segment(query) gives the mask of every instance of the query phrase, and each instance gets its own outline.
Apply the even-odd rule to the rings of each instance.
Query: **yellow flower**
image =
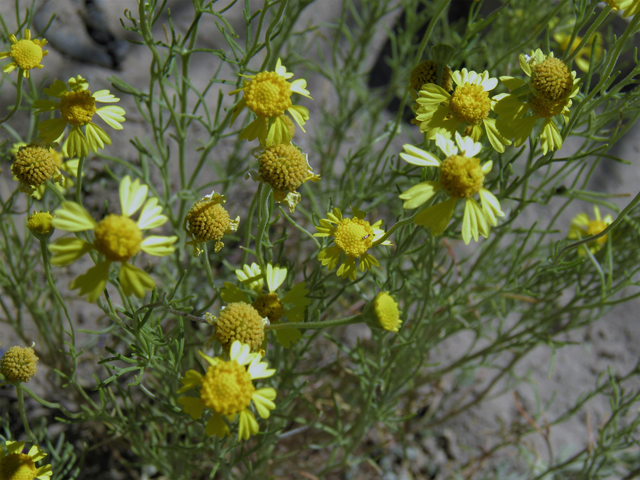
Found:
[[[274,72],[261,72],[254,76],[247,76],[250,80],[245,80],[242,88],[232,91],[230,95],[243,91],[244,95],[240,102],[235,106],[231,123],[232,125],[244,106],[248,108],[258,117],[241,131],[239,138],[249,140],[258,139],[262,145],[269,146],[291,142],[291,132],[283,114],[287,111],[304,131],[303,125],[309,117],[308,110],[304,107],[292,104],[291,97],[293,91],[312,100],[306,87],[306,79],[297,79],[290,83],[285,80],[292,77],[293,73],[287,72],[279,58]]]
[[[88,294],[88,300],[94,303],[104,290],[109,277],[110,266],[112,262],[121,262],[119,277],[125,295],[133,294],[140,298],[155,287],[155,281],[144,271],[128,263],[140,250],[155,256],[165,256],[174,252],[173,244],[177,240],[177,236],[149,236],[143,239],[142,231],[162,226],[169,219],[163,214],[157,198],[152,197],[147,200],[148,187],[136,179],[133,183],[128,175],[120,181],[119,195],[122,215],[109,214],[98,224],[82,206],[74,202],[64,202],[60,208],[54,212],[57,216],[51,222],[55,228],[69,232],[94,231],[94,242],[90,243],[79,238],[61,238],[49,247],[53,255],[51,263],[57,266],[64,266],[72,263],[91,250],[96,250],[106,258],[71,283],[70,289],[80,289],[80,295]],[[142,207],[137,223],[130,218]]]
[[[40,40],[31,40],[31,33],[29,29],[25,29],[24,39],[18,41],[15,35],[10,35],[9,39],[12,44],[9,52],[0,52],[0,58],[11,57],[13,61],[3,67],[3,72],[8,73],[17,68],[21,69],[25,78],[29,78],[29,70],[35,68],[42,69],[44,65],[40,64],[42,58],[48,54],[48,51],[43,51],[42,47],[48,42],[44,39]]]
[[[266,363],[262,362],[259,354],[250,352],[250,347],[235,340],[230,349],[230,360],[226,361],[199,353],[209,365],[205,375],[190,369],[181,380],[183,387],[176,393],[181,393],[200,386],[199,397],[181,397],[176,401],[193,420],[198,420],[203,416],[205,406],[213,412],[206,425],[205,430],[206,435],[215,435],[220,438],[231,434],[223,416],[232,423],[238,416],[238,439],[246,440],[259,432],[259,426],[253,413],[249,408],[252,402],[259,416],[264,419],[270,417],[270,410],[275,409],[276,390],[270,387],[258,389],[253,385],[252,380],[271,377],[276,369],[268,369]]]
[[[267,318],[271,324],[281,323],[283,317],[287,318],[289,322],[299,322],[303,320],[306,308],[311,302],[305,296],[310,292],[305,287],[305,282],[296,283],[281,299],[275,291],[284,283],[287,275],[287,269],[268,263],[264,275],[258,264],[253,263],[236,270],[236,276],[241,283],[250,289],[255,296],[254,302],[235,285],[226,281],[220,295],[225,302],[242,302],[251,303],[261,316]],[[290,348],[291,344],[297,342],[302,336],[298,329],[276,330],[277,340],[285,348]],[[263,287],[266,280],[268,293],[263,293]],[[284,304],[289,304],[288,309]]]
[[[501,124],[494,119],[488,117],[494,103],[488,93],[497,86],[498,80],[490,77],[487,71],[480,74],[464,68],[460,71],[456,71],[451,75],[456,85],[452,95],[436,84],[426,84],[419,93],[419,97],[416,101],[419,106],[416,112],[416,120],[419,124],[421,131],[425,133],[426,139],[435,140],[438,134],[448,139],[452,139],[459,126],[469,126],[468,130],[473,141],[479,141],[483,134],[483,125],[493,149],[499,152],[505,152],[505,145],[511,145],[510,140],[506,137]]]
[[[40,359],[36,356],[32,347],[25,347],[13,346],[7,350],[0,360],[0,372],[7,383],[27,383],[37,372],[37,361]]]
[[[64,179],[59,170],[56,162],[56,158],[52,152],[54,151],[48,144],[42,145],[31,143],[31,144],[20,146],[14,155],[14,161],[11,169],[15,179],[21,183],[21,191],[40,199],[44,190],[46,181],[51,180],[57,184],[64,185]]]
[[[253,352],[257,352],[262,351],[263,344],[265,336],[264,331],[265,324],[268,324],[268,319],[260,314],[250,303],[241,300],[229,304],[223,307],[217,317],[207,313],[206,317],[209,322],[215,326],[215,332],[214,337],[220,344],[227,353],[234,342],[238,341],[249,346]]]
[[[296,190],[307,181],[320,181],[320,176],[314,174],[308,162],[308,155],[301,152],[297,146],[289,143],[276,145],[270,147],[254,149],[254,154],[259,162],[259,171],[249,171],[245,177],[268,184],[273,188],[274,200],[278,203],[285,202],[288,206],[291,213],[295,213],[295,207],[301,201],[301,196]]]
[[[33,445],[29,450],[27,454],[22,453],[26,442],[7,441],[5,445],[8,453],[6,455],[3,449],[0,449],[0,480],[48,480],[52,475],[52,469],[50,464],[38,467],[34,464],[47,456],[37,445]]]
[[[77,177],[77,172],[79,164],[79,159],[75,158],[67,159],[66,146],[67,142],[65,140],[60,151],[50,147],[49,151],[58,170],[58,174],[62,173],[67,175],[54,176],[54,186],[64,195],[68,189],[74,186],[73,178]],[[35,188],[29,194],[36,199],[40,201],[47,187],[43,184]],[[13,144],[12,149],[9,151],[15,156],[22,147],[28,145],[24,142],[18,142]],[[21,181],[15,174],[12,178],[16,181]],[[84,176],[84,172],[81,174]]]
[[[410,75],[409,88],[414,98],[417,98],[416,92],[420,91],[424,85],[429,83],[438,85],[438,64],[432,60],[424,60],[413,69]],[[451,92],[453,88],[452,77],[452,72],[450,66],[444,65],[441,85],[447,92]]]
[[[238,215],[235,220],[231,220],[227,211],[223,206],[226,202],[226,196],[212,192],[193,205],[185,217],[183,224],[183,228],[188,235],[193,239],[186,244],[194,246],[194,255],[199,256],[202,251],[198,246],[209,241],[215,241],[215,252],[219,252],[225,244],[221,240],[223,236],[236,231],[239,225],[240,218]]]
[[[465,244],[469,244],[472,238],[478,242],[479,234],[487,238],[490,233],[490,227],[497,225],[497,217],[504,216],[498,200],[490,191],[483,187],[485,176],[492,170],[492,160],[480,166],[480,160],[476,157],[481,151],[482,146],[468,137],[463,137],[456,132],[455,143],[440,135],[436,136],[436,143],[447,158],[442,161],[432,154],[411,145],[404,145],[404,152],[399,155],[408,163],[419,166],[440,168],[440,181],[427,181],[417,184],[401,194],[399,198],[404,199],[404,209],[413,209],[432,199],[438,192],[443,191],[449,198],[426,208],[416,215],[415,224],[422,226],[426,229],[430,228],[433,235],[438,236],[445,230],[452,217],[457,200],[465,200],[465,206],[462,227],[462,237]],[[481,207],[472,196],[479,194]]]
[[[527,54],[520,54],[519,59],[520,66],[526,75],[530,77],[529,85],[532,92],[537,96],[539,96],[548,101],[555,102],[568,99],[573,97],[578,93],[580,80],[576,78],[576,71],[569,71],[568,67],[562,60],[555,58],[552,51],[547,55],[543,54],[542,50],[538,49]]]
[[[378,261],[367,252],[385,233],[380,227],[384,221],[381,220],[372,225],[364,219],[365,213],[351,206],[354,218],[345,218],[337,207],[327,214],[327,219],[321,219],[320,224],[315,227],[317,231],[313,236],[320,237],[332,237],[335,245],[321,250],[318,257],[323,266],[327,266],[329,270],[333,270],[341,259],[342,253],[346,254],[346,259],[337,270],[337,275],[343,278],[348,278],[353,281],[356,277],[356,259],[360,259],[360,271],[371,270],[373,266],[379,266]],[[391,245],[391,241],[385,240],[381,245]]]
[[[594,40],[597,37],[592,36],[589,40],[580,50],[575,56],[574,61],[578,68],[584,72],[588,72],[590,59]],[[561,50],[566,51],[569,47],[569,43],[571,38],[571,34],[561,33],[554,33],[553,36],[554,40],[559,44]],[[602,36],[598,35],[595,51],[595,59],[596,63],[602,56],[603,52],[603,45]],[[571,52],[573,52],[578,46],[582,40],[582,37],[576,36],[571,47]]]
[[[44,212],[33,212],[33,215],[28,216],[27,223],[27,227],[37,239],[42,239],[50,238],[54,230],[51,222],[54,217],[49,211]]]
[[[598,206],[594,205],[593,207],[595,219],[591,220],[587,213],[581,213],[574,218],[571,223],[568,235],[568,239],[577,240],[598,234],[614,221],[610,214],[606,216],[602,219]],[[593,255],[603,247],[607,240],[607,234],[586,244]],[[579,255],[586,255],[585,245],[581,245],[578,250]]]
[[[615,11],[623,11],[623,17],[628,17],[637,14],[640,10],[640,0],[603,0]]]
[[[63,134],[68,124],[72,127],[67,140],[67,154],[71,157],[86,157],[90,150],[95,153],[105,145],[111,145],[111,139],[106,132],[91,120],[96,113],[103,121],[116,130],[123,130],[121,123],[125,121],[125,111],[120,107],[114,106],[96,107],[96,102],[107,103],[115,103],[120,101],[107,90],[101,90],[92,94],[88,89],[90,84],[80,75],[69,79],[68,85],[59,80],[43,90],[48,95],[59,98],[59,102],[47,100],[38,100],[34,102],[35,112],[40,113],[50,111],[59,110],[62,118],[45,120],[39,123],[38,128],[42,137],[49,142],[53,142]],[[80,127],[84,127],[84,134]]]
[[[398,304],[392,296],[388,292],[384,291],[379,293],[373,301],[368,304],[363,313],[367,324],[372,328],[378,329],[382,329],[393,332],[398,332],[401,324],[400,315]]]

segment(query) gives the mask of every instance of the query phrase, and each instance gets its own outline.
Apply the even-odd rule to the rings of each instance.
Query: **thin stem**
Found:
[[[4,123],[14,116],[18,110],[21,104],[22,97],[23,69],[18,69],[18,77],[16,92],[16,101],[13,108],[6,117],[0,120],[0,124]]]
[[[281,323],[265,326],[265,330],[275,330],[298,329],[319,329],[352,324],[360,323],[364,322],[361,315],[354,315],[356,316],[346,317],[339,319],[316,322],[307,322],[303,323],[297,322]]]
[[[82,206],[82,174],[85,158],[81,156],[79,160],[77,172],[76,195],[76,202]]]
[[[25,409],[24,404],[24,395],[22,387],[19,383],[16,387],[18,403],[18,407],[23,424],[26,433],[35,444],[39,443],[38,440],[30,428]]]

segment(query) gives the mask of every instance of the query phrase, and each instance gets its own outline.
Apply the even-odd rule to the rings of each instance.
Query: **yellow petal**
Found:
[[[63,202],[60,208],[54,212],[55,216],[51,221],[51,223],[54,228],[71,232],[79,232],[94,229],[98,224],[82,206],[75,202]]]
[[[247,303],[251,303],[245,294],[235,285],[229,282],[224,282],[224,286],[220,292],[222,300],[228,303],[243,302]]]
[[[246,440],[252,435],[256,435],[259,431],[259,427],[254,415],[248,410],[246,409],[239,413],[238,438],[240,440]]]
[[[441,187],[440,182],[428,181],[417,184],[399,195],[399,198],[405,200],[402,208],[408,209],[412,209],[417,207],[430,200]]]
[[[265,280],[267,284],[267,287],[270,293],[275,292],[282,284],[285,281],[287,273],[287,268],[282,268],[276,265],[275,267],[270,263],[267,264]]]
[[[204,404],[200,398],[192,397],[181,397],[175,401],[180,405],[181,405],[184,412],[190,415],[193,420],[197,420],[201,418],[203,414],[204,408]]]
[[[159,200],[155,197],[150,197],[143,207],[137,222],[138,227],[143,230],[155,228],[163,225],[168,221],[168,217],[162,214],[162,207],[158,205]]]
[[[81,239],[75,238],[63,238],[58,240],[54,243],[49,245],[49,250],[53,253],[53,257],[51,259],[51,264],[55,266],[64,266],[69,265],[88,252],[93,248],[93,245]]]
[[[149,274],[140,269],[125,262],[122,265],[119,276],[121,285],[126,296],[133,294],[139,298],[143,298],[146,292],[153,290],[156,284]]]
[[[252,396],[252,400],[255,406],[256,410],[261,418],[265,419],[270,416],[270,410],[274,410],[276,406],[273,401],[276,397],[276,390],[269,387],[255,390]]]
[[[129,217],[135,213],[144,204],[148,191],[148,186],[141,184],[139,178],[132,182],[130,176],[128,175],[121,180],[119,188],[119,195],[122,213],[125,216]]]
[[[79,289],[79,296],[87,295],[87,300],[90,302],[95,302],[105,289],[109,276],[110,262],[106,261],[96,265],[90,269],[84,274],[77,277],[73,280],[70,286],[70,290]]]
[[[457,199],[451,198],[443,202],[438,203],[423,210],[416,215],[414,222],[417,225],[423,226],[426,229],[431,228],[431,232],[433,236],[438,236],[445,230],[451,219]]]
[[[202,375],[198,372],[194,370],[188,370],[183,378],[179,379],[183,386],[177,392],[178,394],[183,393],[198,386],[202,385]]]
[[[213,436],[214,435],[219,438],[223,438],[228,435],[230,435],[230,432],[224,420],[220,414],[214,413],[207,423],[205,430],[205,434],[209,436]]]
[[[167,236],[149,236],[144,239],[141,244],[141,250],[153,256],[165,256],[169,255],[175,251],[173,244],[177,241],[177,236],[165,237]]]

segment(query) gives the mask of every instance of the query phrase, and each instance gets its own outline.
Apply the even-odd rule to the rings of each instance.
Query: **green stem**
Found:
[[[20,106],[22,97],[23,70],[18,68],[18,77],[16,93],[16,101],[13,108],[6,117],[0,120],[0,124],[4,123],[10,119],[18,110]]]
[[[45,183],[46,188],[50,190],[57,198],[61,204],[66,201],[65,197],[63,195],[60,191],[53,183],[51,180],[46,180]]]
[[[80,205],[82,205],[82,175],[84,162],[85,158],[81,156],[79,160],[77,172],[76,195],[76,202]]]
[[[395,224],[380,238],[373,243],[372,246],[376,246],[379,245],[387,239],[399,228],[412,223],[417,213],[409,217],[400,221]]]
[[[75,346],[75,330],[69,314],[67,306],[57,288],[51,274],[51,268],[48,250],[47,248],[48,244],[47,239],[40,239],[41,253],[47,282],[60,306],[62,307],[69,325],[70,331],[71,343]]]
[[[319,329],[354,324],[364,322],[361,315],[354,315],[356,316],[346,317],[339,319],[315,322],[307,322],[303,323],[297,322],[281,323],[265,326],[265,330],[275,330],[298,329]]]
[[[210,263],[208,253],[207,243],[205,241],[203,251],[204,249],[203,261],[207,278],[209,285],[212,289],[217,290],[215,286],[213,277]]]
[[[39,443],[37,439],[31,430],[28,421],[24,405],[24,395],[22,387],[19,383],[16,387],[17,392],[18,406],[20,414],[23,424],[26,433],[35,444]]]
[[[436,11],[432,17],[427,30],[417,51],[413,64],[414,69],[420,62],[428,41],[435,27],[437,21],[440,16],[445,9],[449,4],[452,0],[442,0]]]

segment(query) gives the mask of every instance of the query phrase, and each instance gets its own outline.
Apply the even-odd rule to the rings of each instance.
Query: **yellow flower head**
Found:
[[[437,85],[431,83],[423,86],[416,101],[418,105],[416,113],[416,119],[421,131],[425,133],[426,139],[435,140],[437,135],[441,135],[448,139],[452,139],[459,126],[468,126],[469,135],[477,142],[483,134],[483,126],[493,148],[499,152],[504,152],[505,146],[512,144],[503,131],[503,126],[488,116],[494,104],[488,93],[497,86],[498,79],[490,78],[487,70],[481,74],[463,69],[453,73],[452,77],[456,87],[452,95]]]
[[[368,304],[363,313],[366,322],[371,328],[380,329],[397,333],[402,322],[400,319],[400,311],[397,303],[394,298],[387,291],[379,293],[373,301]]]
[[[21,184],[20,190],[30,195],[35,195],[39,187],[44,186],[44,182],[48,180],[52,180],[60,185],[64,185],[64,180],[58,168],[55,158],[49,145],[32,144],[20,146],[15,154],[12,166],[12,173]]]
[[[564,75],[564,79],[555,84],[551,81],[538,91],[533,88],[534,69],[547,72],[553,70],[554,66],[565,73],[562,66],[566,67],[562,62],[554,58],[552,53],[546,57],[539,48],[528,55],[520,54],[520,64],[527,75],[532,76],[532,82],[529,89],[523,88],[527,83],[523,80],[507,76],[500,77],[501,82],[515,94],[500,94],[495,97],[494,110],[498,115],[508,135],[514,139],[513,143],[515,147],[521,146],[530,136],[538,119],[543,120],[540,132],[540,146],[543,154],[560,149],[563,143],[563,139],[557,126],[555,118],[559,116],[568,123],[572,99],[578,93],[580,80],[575,78],[575,72],[571,72],[568,77]],[[542,95],[541,91],[547,92],[547,96]],[[560,97],[554,100],[549,96]],[[541,83],[539,77],[536,83]],[[567,81],[571,83],[569,89]],[[557,62],[562,63],[561,67]]]
[[[572,219],[568,235],[568,239],[577,240],[598,234],[604,230],[614,221],[610,214],[602,218],[598,206],[594,205],[593,207],[595,218],[591,220],[587,213],[581,213]],[[586,244],[592,254],[594,254],[602,248],[607,241],[607,234]],[[586,255],[586,250],[585,245],[581,245],[578,250],[579,255]]]
[[[258,138],[261,144],[267,147],[290,142],[292,135],[289,126],[285,120],[284,112],[288,112],[304,132],[303,126],[309,117],[308,110],[304,107],[292,104],[291,96],[294,92],[311,99],[309,92],[306,88],[306,79],[297,79],[290,83],[286,81],[292,77],[294,73],[289,73],[278,58],[275,71],[271,72],[261,72],[254,76],[246,76],[251,80],[245,80],[242,88],[232,91],[230,95],[243,91],[244,95],[235,107],[231,124],[246,106],[258,117],[240,132],[240,139],[252,140]]]
[[[290,212],[294,213],[296,205],[300,202],[301,196],[296,190],[307,181],[320,181],[320,176],[314,174],[308,162],[308,155],[301,152],[297,146],[287,143],[264,148],[255,149],[254,154],[259,162],[259,171],[249,171],[245,177],[258,181],[266,183],[272,187],[275,201],[279,203],[284,202],[288,205]]]
[[[268,320],[264,317],[249,303],[242,301],[231,303],[222,308],[217,318],[212,315],[208,315],[215,327],[215,332],[214,336],[218,341],[225,351],[229,351],[230,347],[236,340],[249,346],[252,351],[256,352],[260,351],[265,337],[264,330],[265,325],[268,324]]]
[[[42,47],[48,42],[44,39],[38,40],[31,40],[31,33],[29,29],[25,29],[24,38],[21,40],[17,40],[16,36],[12,34],[9,38],[12,45],[9,52],[0,52],[0,59],[10,57],[13,61],[3,67],[3,72],[8,73],[17,68],[21,69],[25,78],[29,78],[29,70],[35,68],[42,69],[44,65],[40,64],[44,56],[48,55],[48,51],[43,51]]]
[[[275,409],[276,391],[272,387],[256,389],[252,382],[253,380],[270,377],[275,373],[275,369],[268,369],[266,363],[262,362],[260,354],[252,353],[248,345],[235,340],[230,348],[228,362],[199,353],[208,364],[205,375],[190,369],[181,380],[183,387],[176,393],[182,393],[200,386],[199,395],[195,397],[181,397],[176,401],[193,420],[199,420],[203,415],[205,407],[213,412],[204,429],[207,436],[215,435],[220,438],[231,434],[223,416],[231,423],[238,417],[238,439],[245,440],[259,432],[259,426],[253,413],[250,409],[251,402],[260,417],[264,419],[269,418],[271,410]]]
[[[286,317],[289,322],[299,322],[303,320],[306,308],[311,302],[305,296],[310,292],[305,287],[305,282],[301,282],[293,286],[284,296],[280,297],[276,291],[286,281],[287,269],[268,263],[264,274],[258,264],[254,263],[250,265],[244,265],[242,269],[236,270],[236,275],[239,281],[252,292],[250,297],[230,282],[225,282],[221,294],[222,299],[227,302],[240,302],[251,303],[261,317],[267,318],[270,324],[277,324],[282,322],[282,318]],[[291,344],[297,342],[302,336],[298,329],[275,330],[278,341],[284,348],[289,348]],[[268,292],[263,292],[265,281]]]
[[[77,177],[77,173],[79,161],[79,158],[67,159],[66,148],[66,140],[59,151],[53,147],[48,148],[58,172],[53,176],[54,186],[64,195],[67,191],[67,189],[73,187],[74,183],[73,178]],[[40,201],[46,189],[46,185],[43,183],[36,187],[28,187],[23,184],[24,191],[36,199]],[[24,142],[18,142],[13,144],[10,152],[16,157],[21,147],[29,146]],[[15,173],[12,178],[16,181],[21,181]]]
[[[552,51],[547,56],[539,49],[526,54],[520,54],[519,59],[520,65],[525,74],[530,77],[529,85],[534,94],[543,98],[548,101],[559,101],[574,97],[579,89],[579,79],[576,79],[576,71],[569,71],[568,67],[562,60],[555,58]]]
[[[82,76],[69,79],[67,84],[59,80],[43,90],[48,95],[59,98],[59,102],[47,100],[38,100],[34,102],[35,113],[39,113],[56,110],[60,111],[62,118],[45,120],[39,123],[38,127],[41,137],[50,143],[62,136],[67,126],[72,126],[67,141],[67,154],[71,157],[86,157],[90,150],[95,153],[106,145],[111,145],[111,139],[105,131],[93,122],[93,118],[96,113],[103,121],[116,130],[122,130],[125,112],[121,107],[113,106],[108,106],[97,108],[96,102],[107,103],[115,103],[120,101],[107,90],[101,90],[92,94],[89,89],[89,84]],[[84,127],[84,134],[80,127]]]
[[[50,237],[54,230],[51,222],[54,217],[48,211],[44,212],[33,212],[33,215],[28,216],[27,223],[27,227],[37,239],[45,239]]]
[[[597,38],[595,50],[595,62],[599,61],[603,54],[603,45],[602,36],[600,35],[596,37],[592,36],[589,40],[580,50],[574,58],[574,62],[581,71],[588,73],[591,54],[593,47],[594,38]],[[569,43],[572,35],[564,33],[555,33],[553,36],[554,40],[558,43],[562,51],[569,49]],[[576,36],[570,50],[572,53],[582,41],[582,37]]]
[[[54,212],[56,217],[51,222],[54,228],[70,232],[94,230],[94,242],[90,243],[79,238],[61,238],[49,247],[53,255],[51,264],[61,266],[70,264],[91,250],[96,250],[106,258],[71,283],[71,289],[80,289],[80,295],[88,294],[88,300],[94,303],[104,290],[109,277],[110,266],[112,262],[120,262],[120,283],[126,296],[133,294],[140,298],[155,287],[155,281],[144,271],[130,264],[129,260],[138,254],[140,250],[155,256],[164,256],[172,254],[177,236],[150,236],[143,238],[142,231],[162,226],[168,219],[163,213],[156,197],[147,198],[148,188],[137,179],[132,182],[130,176],[121,179],[119,191],[121,214],[110,214],[97,223],[82,206],[74,202],[64,202],[60,208]],[[137,222],[129,218],[142,208]]]
[[[420,91],[424,85],[429,83],[438,85],[444,88],[447,92],[451,92],[453,88],[452,77],[452,72],[450,67],[446,65],[443,66],[442,84],[438,84],[438,64],[432,60],[424,60],[413,69],[410,75],[409,86],[411,90]]]
[[[4,377],[5,382],[10,383],[15,383],[19,382],[24,383],[28,382],[37,372],[37,361],[40,359],[36,356],[32,347],[24,347],[14,346],[7,350],[0,360],[0,372]]]
[[[468,137],[463,137],[456,132],[455,143],[440,135],[436,136],[436,144],[447,157],[442,161],[434,155],[411,145],[404,145],[404,152],[399,155],[410,164],[425,167],[433,167],[440,168],[440,181],[426,181],[413,186],[399,196],[404,202],[404,209],[413,209],[432,199],[439,192],[445,193],[448,199],[430,206],[416,215],[415,224],[422,226],[426,229],[430,228],[433,235],[438,236],[445,230],[452,217],[457,200],[465,200],[465,207],[462,226],[462,238],[467,245],[472,238],[478,242],[479,234],[487,238],[490,233],[490,226],[497,226],[497,217],[504,216],[497,198],[483,186],[485,176],[492,170],[491,160],[482,165],[477,157],[481,150],[482,146]],[[481,207],[473,197],[478,194],[481,201]]]
[[[632,16],[640,12],[640,0],[603,0],[615,11],[623,11],[623,17],[627,17]]]
[[[183,228],[188,235],[193,239],[186,244],[194,246],[195,256],[199,256],[202,251],[198,246],[209,241],[215,241],[215,252],[219,252],[225,244],[221,240],[223,236],[236,231],[239,225],[240,218],[238,215],[235,220],[231,220],[227,211],[223,206],[226,202],[225,196],[212,192],[193,205],[185,217],[183,224]]]
[[[365,213],[351,206],[354,218],[345,218],[337,207],[327,214],[327,219],[321,219],[319,224],[315,227],[317,231],[313,236],[320,237],[333,237],[334,246],[328,247],[320,251],[318,258],[324,266],[327,266],[329,270],[333,270],[340,260],[343,252],[346,256],[346,260],[338,268],[337,275],[343,278],[348,278],[353,281],[356,277],[356,257],[360,262],[360,271],[371,270],[373,266],[379,266],[378,262],[371,254],[367,253],[369,249],[379,244],[379,240],[386,233],[380,228],[384,220],[379,221],[372,225],[364,219]],[[381,245],[391,245],[391,241],[385,240]]]
[[[29,450],[27,454],[22,453],[26,442],[7,441],[5,445],[7,451],[6,455],[3,449],[0,449],[0,480],[49,480],[52,475],[52,469],[50,464],[39,467],[36,467],[35,463],[45,458],[47,454],[42,451],[39,446],[33,445]]]

